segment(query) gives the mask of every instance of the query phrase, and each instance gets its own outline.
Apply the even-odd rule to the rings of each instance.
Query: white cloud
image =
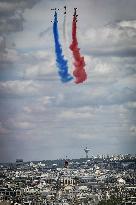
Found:
[[[50,62],[45,60],[45,62],[38,63],[34,65],[28,64],[27,66],[26,64],[25,71],[25,77],[27,78],[31,78],[29,79],[37,77],[42,78],[46,77],[48,74],[52,74],[55,73],[55,69],[54,62],[52,59]]]
[[[56,98],[53,96],[45,96],[39,100],[42,104],[46,106],[47,105],[52,104],[52,103]]]
[[[41,98],[40,98],[35,101],[30,104],[32,105],[28,104],[23,107],[23,111],[24,111],[29,114],[33,114],[37,113],[38,114],[47,113],[48,111],[48,107],[52,105],[55,99],[55,97],[51,96],[45,96]]]
[[[0,122],[0,135],[5,135],[10,133],[10,130],[9,130],[3,126],[2,122]]]
[[[132,21],[123,21],[109,24],[103,27],[95,28],[91,28],[87,30],[83,33],[80,33],[79,39],[80,37],[81,46],[83,50],[89,52],[93,54],[99,55],[100,53],[105,55],[105,56],[110,54],[114,56],[118,51],[118,55],[120,51],[120,55],[125,55],[121,53],[121,50],[126,50],[126,56],[127,54],[129,55],[129,49],[135,49],[136,47],[136,43],[135,45],[136,39],[136,34],[135,36],[136,30],[136,26],[135,28],[136,22],[135,20]],[[127,49],[128,50],[128,54],[127,51]]]
[[[3,8],[2,26],[3,32],[12,31],[20,31],[25,17],[24,27],[24,31],[8,35],[7,48],[5,48],[5,42],[3,37],[0,38],[1,51],[6,50],[7,53],[3,54],[3,62],[2,73],[0,85],[0,91],[2,102],[0,113],[4,123],[0,127],[0,131],[6,135],[11,134],[7,138],[7,145],[12,148],[17,156],[17,152],[14,148],[15,140],[19,139],[18,143],[26,145],[24,151],[22,148],[22,156],[27,159],[33,157],[51,156],[51,158],[62,155],[68,152],[72,157],[75,156],[75,149],[78,154],[81,144],[88,144],[89,147],[93,146],[96,152],[109,152],[113,151],[118,152],[131,150],[130,147],[134,141],[135,129],[134,111],[135,107],[135,73],[136,69],[135,50],[135,42],[136,21],[124,20],[122,19],[134,19],[129,16],[124,17],[124,9],[118,1],[111,6],[108,0],[101,0],[99,3],[88,0],[85,5],[82,1],[69,1],[68,6],[68,31],[71,36],[71,18],[73,14],[73,7],[79,4],[79,18],[77,31],[81,53],[85,57],[88,80],[83,84],[76,85],[73,81],[64,85],[59,81],[54,54],[54,44],[51,31],[52,24],[51,21],[53,16],[51,12],[52,2],[44,0],[31,10],[26,10],[23,18],[23,9],[33,6],[33,0],[22,0],[18,2],[13,0],[13,2],[17,2],[15,14],[11,13],[14,8],[3,4]],[[62,40],[62,29],[63,17],[60,13],[63,6],[63,1],[54,1],[54,5],[60,6],[59,18],[60,40]],[[43,38],[39,38],[39,33],[46,30],[47,34]],[[7,11],[11,11],[10,18],[4,20],[4,15],[7,16]],[[125,7],[127,12],[131,10],[129,5]],[[116,21],[119,16],[123,16],[121,21]],[[68,58],[72,64],[72,58],[70,54]],[[13,42],[17,49],[13,48]],[[73,70],[71,63],[69,68]],[[23,73],[23,80],[18,80],[22,78]],[[108,25],[104,26],[105,22]]]
[[[68,120],[77,119],[91,118],[92,115],[90,113],[86,112],[87,113],[83,112],[69,111],[64,111],[60,114],[60,118],[65,119],[70,119]]]
[[[129,28],[127,27],[132,28],[136,28],[136,20],[133,20],[129,21],[122,21],[118,22],[118,25],[124,28]]]
[[[14,131],[14,132],[20,130],[31,130],[35,128],[36,128],[36,124],[33,122],[32,121],[32,120],[19,116],[15,116],[12,118],[7,119],[4,123],[4,126],[8,129]]]
[[[131,109],[136,109],[136,101],[130,101],[126,103],[125,106],[126,108]]]
[[[136,126],[132,126],[130,129],[131,133],[136,136]]]
[[[18,53],[15,49],[5,49],[5,51],[1,54],[0,61],[4,63],[17,63],[15,62],[19,61],[20,57]]]
[[[12,96],[17,95],[21,96],[24,95],[28,95],[33,96],[31,95],[38,94],[40,90],[40,88],[41,90],[43,86],[36,82],[32,81],[24,81],[16,80],[14,81],[10,81],[0,82],[0,93],[4,95],[5,96],[10,95],[14,95]]]
[[[23,112],[24,111],[29,114],[34,113],[39,113],[37,114],[45,112],[47,109],[44,107],[40,105],[34,105],[36,106],[33,105],[31,106],[26,106],[23,108]]]
[[[95,71],[101,74],[106,74],[111,72],[112,70],[113,72],[113,66],[109,65],[111,64],[102,63],[104,64],[100,63],[95,66]]]

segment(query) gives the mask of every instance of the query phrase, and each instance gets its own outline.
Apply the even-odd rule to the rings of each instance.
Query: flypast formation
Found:
[[[69,72],[68,61],[64,56],[63,51],[60,40],[59,36],[58,19],[58,15],[57,10],[60,10],[56,8],[50,10],[54,10],[53,30],[54,43],[56,60],[56,65],[58,69],[58,74],[60,78],[61,82],[65,83],[70,81],[74,79],[72,78],[75,78],[74,82],[77,84],[83,83],[87,78],[87,74],[85,70],[85,63],[84,58],[80,53],[80,48],[78,47],[77,30],[77,16],[78,18],[77,12],[77,8],[74,8],[74,12],[72,22],[72,32],[71,37],[72,35],[72,41],[69,47],[70,51],[71,50],[73,57],[73,77]],[[63,37],[65,45],[66,48],[66,14],[67,14],[66,10],[66,6],[64,6],[64,11],[63,30]]]

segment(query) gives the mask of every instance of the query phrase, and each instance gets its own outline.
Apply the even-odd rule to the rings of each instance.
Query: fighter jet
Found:
[[[55,11],[60,9],[54,8],[50,9],[52,10],[56,10]]]
[[[66,6],[64,6],[64,14],[66,14]]]
[[[76,23],[77,21],[77,16],[78,18],[77,12],[77,8],[74,8],[74,15],[73,15],[76,19]]]
[[[55,10],[56,13],[56,10],[60,10],[56,8],[52,8],[51,10]],[[52,21],[51,20],[51,22],[52,22]],[[58,21],[57,20],[57,22],[58,22]]]
[[[72,16],[76,16],[77,14],[76,15],[77,9],[78,8],[74,8],[74,15]]]

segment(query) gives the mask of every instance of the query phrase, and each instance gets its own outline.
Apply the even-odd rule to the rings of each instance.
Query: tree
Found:
[[[113,196],[108,200],[106,201],[107,200],[103,200],[98,203],[98,205],[121,205],[122,200],[119,198],[117,198]]]

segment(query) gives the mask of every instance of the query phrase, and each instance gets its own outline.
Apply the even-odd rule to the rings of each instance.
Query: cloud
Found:
[[[1,63],[5,64],[8,63],[6,64],[12,63],[10,64],[15,63],[20,59],[18,58],[20,57],[18,53],[15,49],[14,49],[5,49],[3,53],[1,53],[0,62]]]
[[[86,69],[88,76],[87,82],[81,85],[77,86],[72,82],[68,84],[61,84],[57,76],[57,69],[55,64],[53,39],[51,34],[52,4],[60,8],[59,17],[60,39],[62,38],[61,26],[63,21],[63,16],[61,12],[63,8],[63,1],[45,1],[21,0],[5,1],[0,1],[1,14],[0,43],[0,56],[1,68],[0,95],[1,99],[0,106],[0,118],[1,122],[0,126],[1,140],[1,160],[13,160],[19,156],[26,160],[37,159],[41,159],[45,156],[52,158],[64,157],[66,154],[71,157],[80,157],[84,155],[83,146],[88,145],[91,149],[91,155],[97,153],[114,152],[118,153],[125,152],[135,152],[135,92],[136,88],[135,83],[136,61],[134,57],[136,48],[135,40],[136,21],[131,19],[136,19],[135,8],[135,1],[130,0],[129,4],[126,0],[120,2],[117,0],[107,0],[95,1],[95,0],[83,2],[79,0],[75,1],[70,0],[67,2],[68,14],[67,18],[68,22],[68,35],[71,35],[71,18],[73,14],[73,9],[78,2],[79,15],[78,26],[78,32],[79,46],[83,55],[85,54]],[[68,67],[73,71],[71,54],[68,57],[71,63]]]
[[[4,51],[7,46],[7,38],[6,34],[9,34],[13,32],[18,32],[23,30],[23,25],[24,21],[23,14],[24,10],[28,8],[31,8],[38,2],[40,1],[36,0],[32,0],[26,1],[28,0],[22,0],[18,1],[14,0],[12,2],[8,0],[4,0],[6,1],[0,1],[0,51],[2,50],[4,53]],[[0,53],[0,61],[3,60],[3,54],[5,59],[5,57],[6,53],[2,54]]]
[[[125,106],[126,108],[130,109],[134,109],[135,111],[136,107],[136,101],[130,101],[126,103]]]
[[[22,11],[27,8],[31,8],[36,4],[37,0],[28,0],[30,1],[25,0],[15,1],[17,0],[12,0],[12,2],[9,0],[1,0],[0,3],[0,12],[2,12],[1,16],[2,15],[4,15],[4,13],[11,15],[12,14],[18,9],[22,9]],[[11,12],[13,13],[10,13]]]
[[[40,39],[41,38],[46,37],[44,36],[50,33],[52,28],[50,27],[48,27],[48,28],[43,31],[42,30],[39,34]]]
[[[0,94],[4,97],[5,95],[5,97],[9,95],[10,96],[26,96],[24,95],[29,96],[27,95],[32,96],[35,94],[37,95],[39,92],[39,91],[42,87],[43,86],[38,83],[31,81],[24,81],[14,80],[16,81],[12,81],[0,82]]]
[[[83,47],[83,50],[88,53],[88,52],[95,56],[123,56],[121,57],[130,56],[136,56],[136,43],[135,45],[136,39],[136,20],[131,20],[129,21],[121,21],[108,24],[105,26],[97,28],[91,28],[85,31],[85,33],[80,33],[79,37],[81,41],[81,47]],[[90,53],[90,49],[91,47],[91,51]]]
[[[1,70],[3,67],[3,71],[10,70],[11,74],[11,77],[15,72],[18,76],[19,77],[25,79],[35,79],[39,80],[51,78],[55,78],[57,71],[57,70],[53,56],[53,55],[50,56],[47,52],[40,50],[37,51],[20,53],[18,50],[14,49],[8,49],[6,48],[4,52],[1,53],[0,61],[1,63]]]
[[[2,122],[0,122],[0,135],[6,135],[10,133],[10,131],[6,128],[3,126]]]
[[[1,23],[0,29],[0,33],[2,33],[6,34],[11,32],[22,31],[23,29],[23,21],[24,21],[23,17],[21,13],[16,13],[14,14],[13,15],[13,16],[8,17],[5,19],[6,18],[2,19],[1,19],[0,23]]]
[[[86,112],[81,113],[83,112],[69,111],[64,111],[60,114],[60,118],[65,119],[70,119],[68,120],[77,119],[91,118],[91,114],[87,112],[85,113]]]
[[[31,107],[30,105],[26,105],[23,107],[23,111],[24,111],[29,114],[33,114],[37,113],[38,114],[42,113],[43,114],[47,112],[48,112],[48,108],[51,107],[52,107],[53,103],[54,105],[55,97],[53,96],[45,96],[41,98],[40,98],[35,101],[31,103]]]
[[[17,118],[13,118],[15,119],[7,119],[9,120],[5,123],[5,127],[6,126],[10,129],[15,131],[20,130],[30,130],[35,128],[36,126],[34,123],[26,121],[21,121]]]
[[[30,63],[31,64],[26,64],[25,69],[25,75],[24,77],[32,79],[34,78],[41,79],[47,78],[49,75],[53,75],[52,76],[56,73],[55,70],[55,66],[53,58],[46,59],[46,57],[43,61],[39,62],[38,62],[34,65]]]
[[[5,47],[5,38],[2,36],[0,36],[0,52],[4,51]]]
[[[131,133],[136,136],[136,126],[132,126],[130,129]]]
[[[59,118],[62,120],[72,120],[76,119],[81,120],[79,119],[86,120],[92,120],[95,116],[96,114],[101,112],[102,110],[101,111],[101,106],[95,106],[87,105],[89,106],[74,107],[76,108],[70,107],[72,108],[65,108],[65,110],[64,110],[60,113]]]
[[[34,106],[25,106],[23,109],[23,111],[29,114],[34,113],[32,114],[38,113],[39,115],[40,111],[42,113],[46,111],[47,109],[44,107],[40,105],[41,106],[36,106],[32,105]]]

